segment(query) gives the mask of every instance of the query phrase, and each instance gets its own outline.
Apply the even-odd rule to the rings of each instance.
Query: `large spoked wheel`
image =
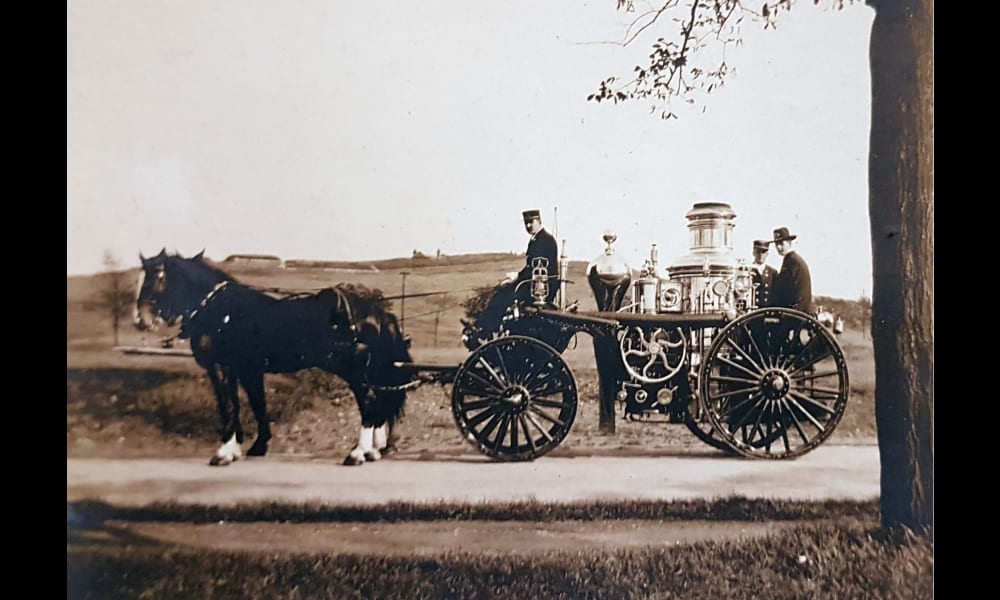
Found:
[[[830,436],[844,414],[849,393],[848,371],[843,352],[831,333],[815,318],[795,310],[780,308],[768,308],[746,314],[726,326],[716,337],[702,363],[699,378],[699,392],[708,418],[716,435],[741,455],[754,458],[780,459],[797,457],[815,448]]]
[[[463,435],[485,455],[504,461],[524,461],[538,458],[558,446],[567,434],[576,416],[578,395],[575,379],[569,367],[554,348],[533,338],[513,335],[491,340],[473,351],[460,367],[455,377],[452,393],[453,415]]]

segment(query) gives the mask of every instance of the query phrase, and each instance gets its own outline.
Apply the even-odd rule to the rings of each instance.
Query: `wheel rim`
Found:
[[[530,460],[543,455],[557,446],[567,434],[575,418],[577,409],[577,391],[574,377],[568,366],[553,348],[537,340],[521,336],[506,336],[486,343],[470,354],[456,375],[452,392],[453,415],[462,433],[475,447],[488,456],[502,460]]]
[[[718,435],[738,453],[755,458],[789,458],[799,456],[815,448],[831,435],[844,413],[849,392],[847,367],[842,350],[829,331],[811,316],[789,309],[764,309],[745,315],[724,328],[713,343],[701,367],[699,389],[714,435]]]

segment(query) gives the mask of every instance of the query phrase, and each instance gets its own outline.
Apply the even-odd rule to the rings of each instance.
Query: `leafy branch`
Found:
[[[637,15],[627,27],[622,41],[616,43],[623,47],[631,45],[656,25],[668,20],[678,27],[674,36],[660,36],[652,43],[648,64],[634,66],[632,79],[626,81],[613,75],[600,82],[597,91],[587,97],[587,101],[610,101],[616,104],[628,100],[651,101],[650,112],[659,111],[662,119],[678,118],[671,106],[673,100],[695,105],[697,95],[706,95],[723,86],[727,76],[735,70],[726,62],[726,51],[731,45],[742,45],[741,28],[745,22],[762,23],[765,30],[776,28],[779,13],[791,10],[793,0],[766,0],[757,11],[741,0],[667,0]],[[632,13],[636,11],[636,0],[617,0],[617,9]],[[839,10],[855,0],[833,0],[832,5]],[[706,51],[711,47],[718,52],[714,54]]]

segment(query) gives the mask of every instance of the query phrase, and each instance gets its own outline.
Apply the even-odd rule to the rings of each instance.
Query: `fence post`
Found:
[[[405,298],[406,296],[405,291],[406,277],[411,272],[407,271],[401,271],[402,280],[401,301],[401,306],[400,327],[401,333],[405,333]]]

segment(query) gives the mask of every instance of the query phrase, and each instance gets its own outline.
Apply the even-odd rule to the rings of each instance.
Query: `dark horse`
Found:
[[[203,261],[203,252],[190,259],[162,252],[148,260],[140,254],[143,270],[136,306],[136,327],[141,330],[155,328],[158,323],[181,324],[180,338],[189,338],[195,361],[206,370],[218,402],[222,444],[209,464],[226,465],[241,457],[240,445],[244,438],[239,416],[239,385],[243,387],[258,424],[257,438],[246,453],[251,456],[265,456],[271,435],[265,399],[264,373],[291,373],[315,366],[345,379],[356,398],[362,421],[358,443],[343,462],[351,465],[379,459],[391,438],[391,428],[401,413],[412,377],[394,366],[395,361],[411,362],[407,341],[401,333],[396,317],[387,310],[381,295],[362,286],[342,284],[313,293],[278,299],[249,287]]]

